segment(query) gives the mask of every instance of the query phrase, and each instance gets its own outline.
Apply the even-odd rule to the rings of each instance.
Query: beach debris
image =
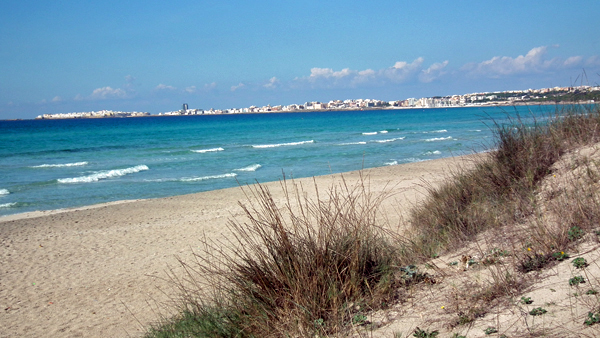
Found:
[[[463,255],[461,258],[461,262],[463,270],[463,271],[467,271],[469,267],[470,264],[472,264],[471,262],[472,256],[468,255]]]

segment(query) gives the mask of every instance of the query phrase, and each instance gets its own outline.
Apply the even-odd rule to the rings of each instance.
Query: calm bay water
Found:
[[[119,200],[162,197],[233,187],[239,184],[274,181],[285,176],[298,178],[454,156],[485,150],[492,145],[491,119],[500,121],[517,112],[524,116],[537,115],[555,111],[555,106],[504,107],[431,109],[231,115],[155,117],[112,119],[0,121],[0,216],[37,210],[46,210],[82,206]]]

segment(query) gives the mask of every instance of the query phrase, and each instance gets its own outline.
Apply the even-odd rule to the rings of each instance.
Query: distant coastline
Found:
[[[183,104],[181,110],[151,114],[147,112],[129,112],[106,110],[87,112],[79,112],[39,115],[35,119],[78,119],[101,118],[119,118],[161,116],[179,116],[225,114],[283,113],[290,113],[322,111],[357,111],[391,109],[459,108],[476,107],[557,104],[594,104],[600,100],[600,86],[577,86],[575,87],[561,87],[494,92],[475,93],[460,95],[426,97],[418,99],[414,98],[394,101],[387,101],[367,99],[339,100],[333,100],[326,103],[317,101],[286,105],[239,108],[223,109],[189,109],[187,104]]]

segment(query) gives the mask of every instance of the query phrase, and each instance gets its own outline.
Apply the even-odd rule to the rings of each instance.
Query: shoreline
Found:
[[[159,319],[159,314],[169,315],[174,307],[164,306],[177,298],[178,292],[169,281],[169,273],[182,276],[183,271],[178,261],[191,262],[203,239],[226,242],[232,238],[227,225],[230,220],[245,221],[244,213],[238,203],[247,201],[244,191],[250,191],[244,186],[210,191],[164,198],[120,201],[79,208],[20,214],[17,219],[0,218],[0,256],[3,262],[0,281],[0,307],[5,310],[0,319],[0,337],[19,336],[49,336],[126,337],[142,335],[149,324]],[[404,229],[401,220],[408,215],[411,208],[425,197],[425,186],[441,184],[457,165],[464,167],[471,165],[482,155],[474,154],[321,176],[287,180],[289,187],[291,182],[301,185],[309,198],[314,197],[315,183],[323,196],[329,187],[345,182],[353,186],[362,176],[373,194],[385,191],[391,194],[382,205],[382,213],[390,230],[400,232]],[[285,199],[279,181],[259,183],[270,190],[275,200],[282,203]]]

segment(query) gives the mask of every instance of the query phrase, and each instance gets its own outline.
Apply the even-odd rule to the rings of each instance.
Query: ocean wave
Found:
[[[258,145],[252,145],[253,148],[272,148],[284,146],[291,146],[307,144],[314,143],[314,140],[310,140],[308,141],[293,142],[287,143],[274,144]]]
[[[424,141],[429,142],[440,141],[449,140],[453,140],[452,136],[447,136],[449,137],[441,138],[435,138],[427,139]]]
[[[403,160],[405,164],[406,163],[410,163],[421,162],[425,161],[425,159],[413,158],[407,158]]]
[[[45,164],[34,166],[29,167],[31,168],[50,168],[69,167],[80,166],[84,166],[88,164],[88,162],[75,162],[75,163],[55,164]]]
[[[229,174],[216,175],[200,177],[181,178],[177,181],[188,182],[194,182],[208,180],[213,179],[217,179],[235,177],[238,175],[234,173],[227,173]]]
[[[13,203],[8,203],[0,204],[0,208],[9,208],[16,205],[17,203],[15,202],[11,202]]]
[[[441,153],[442,152],[437,150],[435,151],[429,151],[424,153],[424,155],[440,155]]]
[[[129,174],[136,173],[141,171],[150,170],[146,165],[140,165],[124,169],[119,169],[103,171],[92,174],[91,175],[72,178],[58,179],[57,181],[60,183],[86,183],[95,182],[104,179],[113,178],[123,176]]]
[[[439,130],[424,132],[422,132],[426,134],[429,133],[445,133],[448,131],[444,129],[443,130]]]
[[[363,141],[359,142],[351,142],[338,144],[339,146],[352,145],[364,145],[368,143],[366,142]]]
[[[384,134],[389,132],[386,130],[381,130],[383,131],[379,131],[379,133]]]
[[[220,147],[218,148],[205,149],[199,150],[191,150],[192,152],[201,153],[216,152],[220,151],[224,151],[224,149]]]
[[[376,135],[379,133],[377,132],[363,132],[362,135],[370,136],[371,135]]]
[[[9,190],[5,189],[0,189],[0,196],[2,195],[6,195],[10,194]]]
[[[402,140],[406,137],[399,137],[401,138],[397,138],[382,140],[376,140],[373,142],[382,143],[386,143],[393,142],[398,140]]]
[[[243,168],[235,169],[234,170],[234,171],[238,171],[253,172],[262,167],[260,164],[254,164]]]
[[[389,166],[397,165],[399,163],[395,160],[390,162],[385,162],[384,165]]]

